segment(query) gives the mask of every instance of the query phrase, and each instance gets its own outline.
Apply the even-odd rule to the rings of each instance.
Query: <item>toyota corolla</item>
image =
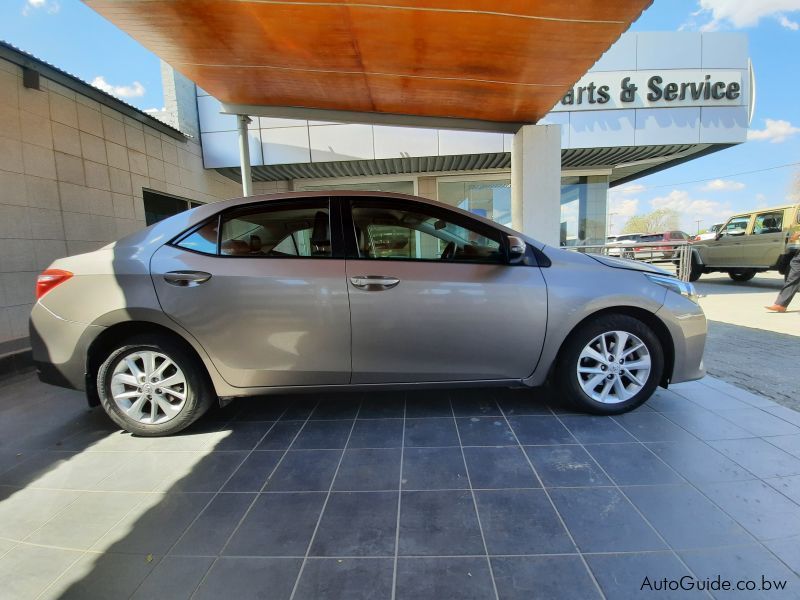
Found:
[[[31,321],[31,341],[40,378],[45,382],[85,390],[91,406],[99,404],[121,428],[145,437],[172,434],[195,422],[214,402],[291,390],[412,388],[443,386],[492,386],[533,387],[549,384],[581,411],[605,415],[622,413],[643,404],[660,385],[702,378],[706,321],[691,285],[647,264],[550,247],[480,216],[429,200],[388,193],[339,191],[294,193],[238,199],[204,205],[169,218],[97,251],[57,260],[39,276]]]

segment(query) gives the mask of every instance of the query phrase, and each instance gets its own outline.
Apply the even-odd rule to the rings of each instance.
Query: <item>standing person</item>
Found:
[[[800,251],[798,251],[792,259],[789,265],[789,271],[785,283],[773,305],[765,307],[768,311],[784,313],[788,306],[800,288]]]

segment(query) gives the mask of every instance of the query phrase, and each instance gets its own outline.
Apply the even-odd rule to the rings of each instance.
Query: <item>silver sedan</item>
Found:
[[[706,322],[691,286],[650,265],[550,247],[479,216],[429,200],[387,193],[338,191],[295,193],[245,198],[204,205],[169,218],[95,252],[59,259],[40,275],[30,324],[34,358],[42,381],[85,390],[91,405],[100,404],[119,426],[138,435],[155,436],[177,432],[197,420],[214,402],[297,389],[346,388],[363,389],[433,386],[538,386],[550,382],[581,411],[607,415],[628,411],[645,402],[659,385],[702,378]]]

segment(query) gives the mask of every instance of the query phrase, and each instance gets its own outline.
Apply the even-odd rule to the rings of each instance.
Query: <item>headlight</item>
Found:
[[[698,296],[693,284],[673,277],[647,273],[645,277],[655,284],[659,285],[679,294],[694,302],[698,302]]]

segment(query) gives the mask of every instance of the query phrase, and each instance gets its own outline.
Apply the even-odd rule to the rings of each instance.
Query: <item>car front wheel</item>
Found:
[[[641,405],[651,396],[661,379],[664,366],[663,350],[658,338],[648,325],[633,317],[625,315],[605,315],[583,325],[570,336],[560,354],[556,372],[556,385],[579,410],[595,414],[608,415],[624,413]]]
[[[137,435],[150,437],[170,435],[184,429],[197,419],[210,407],[213,397],[203,369],[196,359],[180,345],[168,338],[152,336],[148,338],[133,338],[113,351],[98,369],[97,386],[102,406],[113,421],[125,430]]]

